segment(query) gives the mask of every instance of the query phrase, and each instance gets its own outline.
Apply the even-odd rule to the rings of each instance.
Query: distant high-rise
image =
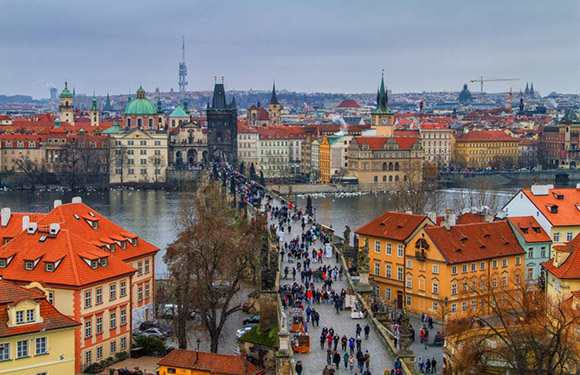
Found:
[[[56,101],[57,99],[57,95],[58,91],[56,87],[52,87],[49,89],[50,95],[50,100],[52,101]]]
[[[187,72],[187,68],[185,62],[185,49],[184,38],[183,36],[182,43],[182,61],[179,65],[179,83],[178,81],[179,89],[180,93],[184,93],[187,85],[188,83],[186,80]]]

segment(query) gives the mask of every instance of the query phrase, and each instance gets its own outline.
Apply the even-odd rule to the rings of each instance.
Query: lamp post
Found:
[[[196,363],[199,358],[199,350],[201,341],[200,338],[197,338],[196,342],[197,344],[196,359]]]

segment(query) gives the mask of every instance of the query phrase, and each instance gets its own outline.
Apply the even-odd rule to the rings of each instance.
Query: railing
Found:
[[[424,261],[426,260],[426,254],[425,250],[421,249],[423,250],[416,250],[415,255],[415,257],[417,260]]]

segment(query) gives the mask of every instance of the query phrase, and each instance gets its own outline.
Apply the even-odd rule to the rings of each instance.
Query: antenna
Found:
[[[182,63],[185,64],[185,48],[184,35],[182,38]]]

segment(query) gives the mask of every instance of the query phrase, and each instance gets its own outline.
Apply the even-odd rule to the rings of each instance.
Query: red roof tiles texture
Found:
[[[402,241],[407,240],[416,229],[426,221],[430,223],[427,216],[402,213],[397,211],[389,211],[361,227],[355,230],[355,233],[365,235]]]
[[[524,239],[527,243],[544,242],[550,242],[551,239],[537,222],[533,216],[523,216],[521,217],[509,217],[508,220],[512,225]]]
[[[202,371],[206,371],[212,374],[227,375],[256,375],[266,373],[253,364],[247,361],[240,356],[202,352],[180,349],[175,349],[158,361],[158,365]],[[247,369],[244,365],[247,364]]]

